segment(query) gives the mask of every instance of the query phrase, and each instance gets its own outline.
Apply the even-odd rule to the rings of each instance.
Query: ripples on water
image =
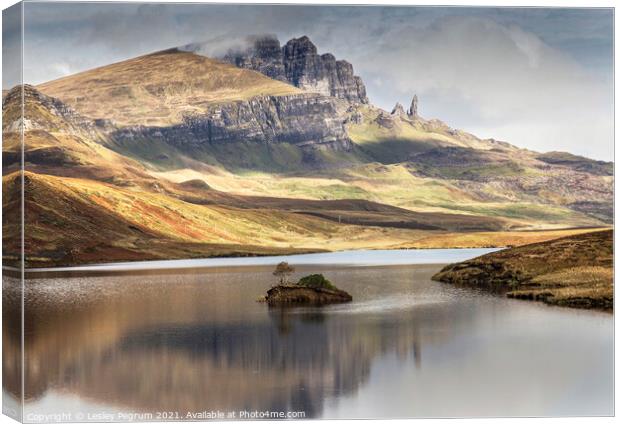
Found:
[[[439,265],[414,265],[410,266],[354,267],[322,266],[318,271],[354,296],[354,303],[322,307],[272,308],[255,300],[273,284],[272,267],[200,269],[161,274],[36,279],[28,281],[26,296],[26,413],[43,413],[61,409],[77,411],[155,411],[164,409],[183,411],[260,409],[305,411],[307,417],[351,418],[368,417],[477,416],[611,414],[613,385],[613,316],[597,312],[568,310],[502,298],[431,281],[430,276],[439,269]],[[11,366],[11,358],[18,359],[17,333],[5,329],[3,337],[5,385],[17,391],[19,375]],[[18,307],[6,278],[3,300],[5,317]],[[318,269],[300,266],[294,279]]]

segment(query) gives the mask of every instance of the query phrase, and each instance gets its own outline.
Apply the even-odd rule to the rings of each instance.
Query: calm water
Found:
[[[458,262],[498,250],[497,248],[475,248],[473,249],[421,249],[399,250],[359,250],[324,253],[302,254],[290,256],[242,257],[234,258],[187,259],[158,261],[141,261],[92,265],[66,268],[62,267],[54,268],[55,272],[67,270],[72,271],[79,270],[83,271],[164,270],[188,268],[238,267],[275,265],[282,261],[287,261],[292,265],[320,265],[361,266],[428,264],[441,264]],[[32,271],[46,273],[50,268],[43,268]]]
[[[354,302],[343,305],[274,309],[255,301],[273,283],[272,266],[201,268],[163,273],[36,279],[28,281],[25,323],[26,405],[23,418],[33,422],[54,413],[65,412],[64,420],[84,420],[188,418],[188,413],[220,412],[261,411],[302,413],[308,418],[599,415],[613,415],[613,318],[612,314],[558,308],[488,295],[431,281],[430,276],[442,266],[435,264],[384,266],[323,266],[299,266],[297,276],[318,271],[352,294]],[[7,387],[17,390],[20,381],[11,367],[19,356],[17,337],[5,328],[3,368]],[[11,297],[10,280],[5,279],[4,312],[9,314],[16,301]],[[453,253],[468,256],[466,250]]]

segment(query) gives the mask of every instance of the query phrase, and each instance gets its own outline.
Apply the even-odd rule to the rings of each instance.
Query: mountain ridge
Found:
[[[261,94],[275,95],[298,94],[304,93],[293,86],[274,80],[254,71],[241,69],[219,61],[172,48],[82,72],[38,85],[38,89],[44,93],[60,99],[89,118],[111,120],[122,126],[133,125],[173,125],[181,122],[183,112],[203,112],[206,106],[219,103],[246,100]]]
[[[36,86],[16,87],[3,96],[3,149],[5,190],[15,189],[14,175],[21,159],[20,130],[24,130],[25,170],[28,174],[28,224],[33,230],[28,252],[33,264],[88,262],[105,253],[114,260],[269,254],[363,248],[446,247],[448,242],[457,247],[498,246],[548,237],[565,228],[605,227],[613,221],[613,176],[610,165],[565,153],[538,153],[454,129],[439,120],[420,117],[416,96],[408,111],[398,106],[391,113],[364,102],[303,89],[255,71],[173,48],[95,69]],[[70,228],[92,228],[95,215],[117,238],[117,244],[77,236]],[[21,116],[21,94],[25,94],[25,116]],[[66,250],[67,243],[76,245],[77,251]],[[15,196],[5,191],[7,203]]]
[[[246,37],[242,46],[231,47],[224,54],[216,55],[218,59],[241,68],[255,70],[271,78],[289,83],[304,90],[338,98],[353,103],[368,104],[368,99],[365,86],[361,78],[355,75],[351,64],[345,60],[338,60],[330,53],[319,54],[316,45],[305,35],[298,38],[292,38],[281,47],[278,37],[268,34],[250,36]],[[195,44],[182,47],[189,51],[200,52],[201,48],[200,44]]]
[[[455,166],[458,167],[453,159],[447,159],[446,153],[456,152],[456,156],[461,158],[461,162],[469,154],[467,148],[460,148],[443,145],[433,147],[433,144],[426,144],[427,148],[423,151],[410,155],[405,158],[409,171],[427,178],[429,177],[445,179],[449,179],[450,175],[445,175],[439,166],[431,167],[423,166],[432,156],[427,155],[437,153],[437,159],[446,161],[445,165],[450,173],[454,174]],[[496,147],[488,146],[489,141],[482,141],[484,144],[484,149],[473,149],[481,160],[477,162],[471,158],[464,162],[466,172],[459,175],[451,175],[459,181],[474,181],[479,180],[483,183],[491,178],[499,176],[492,173],[481,180],[478,176],[480,172],[475,170],[475,165],[480,166],[487,166],[487,171],[490,169],[488,159],[493,155],[504,155],[505,158],[507,154],[512,156],[517,155],[523,155],[528,161],[536,161],[530,156],[530,152],[518,150],[513,150],[516,148],[501,143]],[[598,208],[599,210],[595,212],[600,216],[600,207],[593,206],[587,202],[587,196],[583,196],[572,203],[578,204],[581,209],[591,211]],[[426,123],[430,122],[434,128],[437,124],[431,121],[425,121],[420,118],[415,120],[415,125],[422,125],[422,129]],[[151,143],[155,143],[156,137],[146,136],[146,142]],[[238,143],[230,142],[232,143],[223,143],[229,145],[233,148],[239,147]],[[509,176],[501,167],[497,169],[502,172],[504,177]],[[446,127],[447,135],[454,132]],[[560,166],[556,166],[544,165],[553,168],[563,168]],[[130,142],[136,133],[130,132],[133,137],[129,137]],[[517,166],[515,170],[517,174],[521,169]],[[504,160],[499,163],[513,163],[508,161]],[[424,160],[420,164],[420,158],[428,158]],[[407,121],[406,124],[411,126],[411,121]],[[194,133],[192,140],[197,140]],[[365,163],[361,159],[358,163]],[[400,117],[394,118],[389,119],[401,119]],[[140,163],[140,157],[136,158]],[[114,144],[113,148],[119,147]],[[474,171],[479,173],[470,174]],[[475,142],[482,142],[476,139]],[[283,143],[276,143],[277,146]],[[88,125],[89,129],[93,125]],[[216,143],[206,143],[211,145]],[[434,171],[429,174],[429,170]],[[362,143],[361,148],[365,147]],[[471,169],[473,165],[473,171]]]
[[[537,198],[543,195],[543,204],[561,204],[607,222],[611,219],[609,204],[611,189],[608,173],[601,174],[600,169],[608,165],[592,165],[586,160],[577,168],[567,166],[567,162],[554,162],[546,156],[491,139],[483,140],[462,131],[453,129],[437,119],[426,120],[419,115],[417,96],[406,114],[400,113],[395,109],[391,114],[373,106],[360,103],[352,104],[342,99],[303,91],[267,97],[255,96],[248,100],[223,100],[199,112],[185,113],[180,124],[164,126],[122,126],[115,130],[111,147],[121,154],[130,154],[135,160],[147,162],[147,167],[174,170],[165,161],[145,159],[144,152],[148,145],[178,148],[185,154],[235,173],[256,170],[267,172],[274,170],[286,173],[348,167],[376,161],[385,164],[402,164],[409,172],[424,178],[436,178],[448,181],[459,189],[477,193],[473,198],[485,200],[538,202]],[[182,58],[182,64],[189,54],[195,61],[213,64],[217,61],[172,49],[154,56],[163,55],[169,59]],[[224,71],[248,73],[264,87],[263,74],[223,64],[214,67]],[[482,185],[489,183],[510,188],[503,194],[490,193]],[[115,68],[130,67],[133,72],[141,72],[142,68],[135,68],[135,59],[125,64],[113,64]],[[474,152],[478,160],[458,166],[455,158],[473,157]],[[301,99],[305,104],[301,109],[289,106]],[[293,111],[285,120],[281,119],[282,111]],[[561,195],[549,192],[548,187],[557,187]],[[189,110],[194,98],[187,98]],[[317,110],[319,104],[327,105],[323,110]],[[300,89],[281,83],[293,90]],[[171,61],[166,67],[175,67]],[[435,164],[429,167],[428,160]]]

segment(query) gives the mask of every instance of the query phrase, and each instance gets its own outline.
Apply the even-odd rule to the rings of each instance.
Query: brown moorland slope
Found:
[[[307,252],[321,249],[295,249],[286,242],[288,236],[300,232],[318,232],[321,228],[313,222],[291,222],[291,227],[278,228],[281,222],[277,213],[263,212],[238,214],[230,209],[189,204],[162,194],[122,188],[95,181],[43,175],[26,172],[24,178],[26,244],[25,249],[27,266],[31,267],[134,260],[167,259],[219,256],[236,256]],[[3,206],[5,210],[15,207],[19,201],[19,173],[3,176]],[[19,241],[16,227],[5,222],[4,237],[7,252],[18,251],[13,245]],[[273,231],[267,234],[270,224]]]
[[[134,187],[120,187],[99,181],[44,175],[25,172],[26,267],[38,267],[138,260],[196,258],[230,256],[254,256],[354,249],[383,249],[400,248],[417,240],[424,240],[428,247],[429,230],[397,227],[388,222],[377,225],[360,225],[340,223],[296,211],[264,208],[239,208],[220,204],[204,205],[189,203],[164,193],[150,192]],[[14,173],[3,177],[3,209],[12,210],[19,204],[19,173]],[[9,221],[4,221],[5,252],[18,252],[18,228]],[[529,237],[546,238],[557,237],[558,231],[520,232],[526,241]],[[489,237],[471,238],[465,247],[489,246]],[[513,238],[516,233],[508,232],[500,233],[492,232],[494,243],[502,243],[501,237]],[[445,230],[433,230],[434,235],[450,238],[460,234]],[[8,264],[15,262],[17,257],[9,255],[4,257]],[[584,230],[566,230],[564,235]]]
[[[28,171],[47,174],[95,179],[109,181],[153,180],[143,165],[108,148],[105,135],[95,123],[57,99],[43,94],[30,85],[11,89],[3,101],[3,139],[2,150],[4,175],[14,172],[18,169],[21,157],[22,142],[21,133],[22,117],[21,98],[24,97],[23,144],[25,167]]]
[[[300,89],[286,83],[274,80],[254,71],[240,68],[202,56],[174,49],[170,49],[146,55],[72,75],[41,84],[37,88],[48,95],[61,99],[82,114],[94,119],[109,119],[120,125],[141,125],[160,126],[180,123],[183,113],[203,111],[210,104],[246,100],[259,95],[277,96],[303,93]]]
[[[435,280],[462,286],[477,287],[496,292],[502,292],[514,298],[542,301],[554,305],[587,308],[613,309],[613,229],[570,236],[508,249],[486,255],[456,264],[449,265],[433,276]]]

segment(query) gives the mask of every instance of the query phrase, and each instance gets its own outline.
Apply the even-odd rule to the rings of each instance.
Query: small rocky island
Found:
[[[613,310],[613,229],[580,234],[503,250],[458,263],[449,265],[433,276],[433,280],[466,287],[473,287],[504,294],[511,298],[540,301],[552,305],[579,308]]]
[[[323,305],[335,303],[343,303],[352,301],[352,296],[348,293],[335,287],[330,281],[321,274],[313,274],[303,277],[296,283],[289,283],[288,278],[295,270],[286,262],[280,262],[273,273],[278,279],[278,284],[268,290],[266,296],[260,301],[264,301],[270,305],[296,304],[311,305]]]

